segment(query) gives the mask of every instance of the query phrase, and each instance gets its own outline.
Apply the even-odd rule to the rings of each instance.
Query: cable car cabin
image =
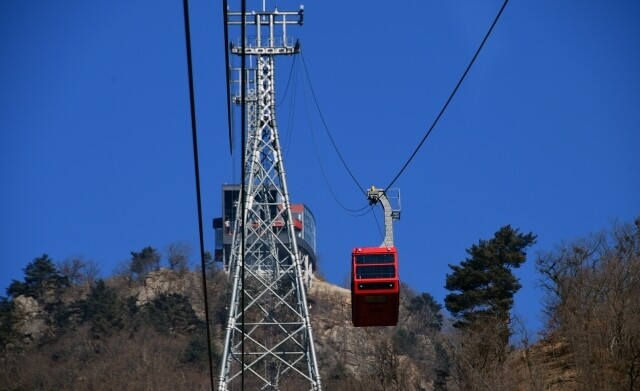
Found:
[[[358,248],[354,249],[352,255],[352,272],[351,285],[352,307],[352,322],[355,327],[378,326],[395,326],[398,320],[399,306],[399,279],[397,249],[392,247],[380,247]]]

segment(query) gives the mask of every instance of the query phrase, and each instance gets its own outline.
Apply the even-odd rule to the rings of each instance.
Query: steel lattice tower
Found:
[[[302,24],[303,11],[266,11],[263,3],[263,10],[243,13],[227,11],[227,25],[235,26],[245,25],[245,42],[230,45],[231,54],[246,56],[245,86],[239,76],[238,89],[244,89],[243,93],[233,98],[233,102],[245,105],[246,125],[246,138],[242,193],[237,206],[228,270],[233,280],[222,365],[219,381],[219,390],[240,390],[242,385],[251,390],[322,390],[306,297],[306,291],[311,271],[302,261],[297,245],[275,114],[275,57],[279,55],[295,55],[300,49],[287,35],[287,26]]]

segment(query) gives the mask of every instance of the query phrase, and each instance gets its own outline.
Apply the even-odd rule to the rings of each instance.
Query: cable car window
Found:
[[[382,254],[361,254],[355,255],[355,260],[356,264],[390,264],[394,263],[394,254],[388,253]]]
[[[363,279],[386,278],[395,278],[395,267],[392,265],[381,265],[379,266],[358,266],[356,269],[356,273],[357,279]]]

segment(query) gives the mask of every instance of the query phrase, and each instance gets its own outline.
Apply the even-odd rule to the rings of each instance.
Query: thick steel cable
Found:
[[[282,105],[286,99],[288,95],[289,88],[293,78],[294,74],[294,70],[297,69],[296,64],[297,66],[297,62],[296,60],[297,56],[293,56],[292,62],[290,67],[289,74],[283,95],[279,103],[276,103],[276,107],[278,107]],[[292,87],[292,91],[295,87],[295,83],[297,82],[297,77],[295,81],[294,79],[294,87]]]
[[[241,179],[242,177],[240,197],[242,229],[241,234],[241,262],[242,266],[241,273],[241,307],[242,311],[241,318],[241,390],[245,390],[245,263],[245,253],[246,239],[245,228],[246,210],[245,206],[246,188],[245,178],[246,166],[246,132],[247,128],[246,107],[246,85],[247,81],[246,68],[246,56],[245,52],[246,48],[246,0],[241,0],[241,7],[242,20],[241,25],[241,46],[242,50],[241,59],[241,86],[240,90],[241,104],[241,146],[242,150],[241,157]]]
[[[206,271],[203,228],[202,209],[200,181],[199,164],[195,107],[195,99],[193,78],[189,13],[188,0],[183,0],[183,6],[186,46],[186,51],[188,70],[191,121],[194,163],[196,191],[198,220],[199,226],[199,238],[202,276],[204,303],[208,354],[210,381],[212,391],[214,390],[214,385],[211,338],[208,297],[206,279]]]
[[[403,173],[421,148],[424,143],[429,136],[444,113],[473,65],[475,61],[489,37],[503,12],[509,0],[505,0],[481,43],[461,77],[442,108],[430,127],[407,161],[394,178],[385,189],[389,189]]]
[[[366,195],[367,193],[363,186],[359,183],[350,169],[339,150],[329,130],[329,129],[320,109],[308,72],[305,59],[302,50],[300,53],[301,55],[306,77],[309,85],[310,86],[310,90],[316,106],[325,130],[340,160],[352,179],[355,183],[362,193]]]
[[[330,183],[326,172],[324,167],[318,145],[316,141],[315,132],[313,124],[310,117],[310,112],[307,97],[306,91],[303,86],[303,95],[307,117],[308,124],[315,153],[323,179],[328,190],[337,204],[346,211],[350,213],[359,213],[368,208],[370,208],[368,204],[363,207],[359,209],[351,209],[345,206],[338,198]],[[353,217],[359,217],[363,214],[360,214]],[[316,106],[319,111],[318,105],[316,100]],[[307,78],[307,80],[311,88],[310,82]]]
[[[231,96],[231,88],[230,83],[231,75],[229,53],[228,24],[227,14],[228,4],[227,0],[222,0],[222,6],[223,10],[222,11],[224,31],[224,45],[226,76],[227,111],[228,131],[229,146],[230,150],[230,154],[233,155],[233,128],[232,119]]]

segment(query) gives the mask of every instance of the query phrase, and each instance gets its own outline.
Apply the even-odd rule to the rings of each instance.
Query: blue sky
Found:
[[[539,236],[526,264],[516,272],[524,286],[516,298],[516,310],[533,333],[540,328],[541,292],[536,289],[535,253],[552,250],[556,244],[607,228],[616,219],[629,222],[640,214],[640,3],[633,1],[515,1],[510,2],[474,67],[429,139],[394,186],[401,189],[402,219],[395,224],[395,242],[401,254],[401,278],[416,290],[430,292],[441,303],[446,293],[443,287],[450,265],[465,259],[465,249],[507,224]],[[97,262],[106,276],[146,245],[164,251],[171,242],[184,241],[193,244],[192,264],[197,263],[198,235],[182,1],[7,1],[0,2],[0,182],[2,186],[0,249],[0,286],[4,290],[12,279],[22,279],[25,264],[45,252],[58,262],[74,255]],[[347,207],[357,209],[367,203],[334,152],[310,93],[312,87],[329,130],[354,176],[364,187],[388,185],[422,138],[464,70],[501,5],[502,1],[415,1],[309,2],[305,5],[305,25],[289,31],[300,39],[310,84],[300,59],[282,58],[277,64],[279,128],[285,151],[285,167],[292,201],[306,203],[317,217],[319,269],[330,281],[341,285],[347,280],[351,248],[381,243],[380,215],[353,216],[335,202],[331,192]],[[217,1],[190,1],[206,248],[213,251],[212,218],[220,216],[220,186],[238,181],[239,154],[228,155],[221,6]],[[298,9],[298,2],[282,1],[279,9]]]

